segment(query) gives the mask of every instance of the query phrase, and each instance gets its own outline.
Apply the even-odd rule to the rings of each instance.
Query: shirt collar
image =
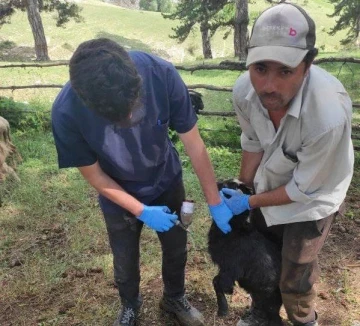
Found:
[[[291,103],[287,113],[292,116],[296,118],[299,118],[303,101],[304,96],[306,91],[306,87],[308,83],[309,77],[309,75],[307,75],[304,79],[304,80],[299,90],[294,98],[293,97],[292,103]]]

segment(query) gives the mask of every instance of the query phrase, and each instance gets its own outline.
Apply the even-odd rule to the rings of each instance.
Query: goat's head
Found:
[[[248,194],[249,195],[253,194],[253,193],[252,189],[247,186],[242,182],[235,178],[233,179],[228,179],[216,182],[219,190],[223,188],[228,188],[236,190],[244,194]],[[241,231],[241,232],[250,228],[249,219],[249,212],[247,211],[243,213],[235,216],[230,220],[230,224],[233,230]],[[226,196],[227,197],[228,196],[224,194],[224,196]]]
[[[250,188],[247,186],[242,182],[235,178],[231,179],[228,179],[220,181],[217,182],[218,189],[220,190],[223,188],[228,188],[232,189],[237,190],[245,194],[249,194],[250,195],[253,193],[251,188]]]

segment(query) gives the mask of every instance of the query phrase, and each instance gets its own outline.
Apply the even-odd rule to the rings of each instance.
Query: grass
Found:
[[[5,185],[10,191],[3,198],[0,222],[0,282],[3,286],[0,298],[0,308],[3,298],[13,304],[20,301],[28,302],[29,298],[33,298],[32,313],[26,311],[26,307],[22,307],[23,315],[17,318],[19,325],[27,318],[32,318],[38,313],[38,325],[61,325],[65,316],[58,312],[70,305],[75,318],[92,325],[99,325],[115,315],[117,307],[116,293],[112,286],[112,262],[104,225],[98,206],[95,193],[82,179],[76,169],[58,170],[52,135],[48,133],[22,134],[14,133],[13,138],[24,159],[18,171],[22,184]],[[185,180],[188,191],[188,196],[197,202],[193,236],[189,239],[191,248],[189,258],[190,265],[202,258],[206,247],[205,240],[210,221],[199,186],[188,160],[179,146],[184,168]],[[160,270],[158,253],[160,249],[156,234],[145,227],[142,237],[142,265],[144,286],[155,279],[161,281],[158,277]],[[223,168],[216,171],[223,176],[230,177],[237,169],[239,155],[230,155],[226,149],[213,149],[211,153],[215,163]],[[214,268],[207,269],[209,279],[213,274]],[[80,284],[74,285],[75,280],[81,280]],[[100,273],[90,272],[97,269]],[[95,317],[90,311],[96,311]],[[225,154],[226,160],[221,159]]]
[[[112,275],[112,259],[107,241],[105,226],[97,203],[95,191],[86,184],[76,169],[58,170],[53,140],[51,132],[21,133],[13,132],[13,140],[23,157],[23,162],[18,168],[21,184],[6,183],[4,187],[8,190],[3,197],[0,219],[0,283],[2,287],[0,298],[0,324],[8,325],[9,317],[16,315],[16,325],[22,325],[29,321],[35,325],[110,325],[118,309],[117,293],[113,286]],[[208,305],[202,308],[215,314],[216,308],[215,299],[211,287],[211,281],[216,272],[206,253],[206,240],[210,222],[206,205],[197,180],[188,158],[184,153],[181,143],[175,143],[182,161],[187,197],[196,201],[196,209],[188,245],[189,250],[187,282],[187,293],[198,304],[203,302]],[[159,276],[161,271],[159,254],[160,246],[155,233],[144,227],[141,243],[141,265],[142,277],[141,286],[145,299],[145,317],[157,325],[174,325],[157,316],[155,301],[161,294],[162,282]],[[207,146],[218,178],[227,178],[237,175],[241,153],[232,151],[230,146]],[[343,302],[354,307],[354,314],[359,308],[356,290],[352,288],[354,276],[349,272],[342,272],[333,281],[341,282],[333,288],[331,294],[340,306]],[[236,318],[247,302],[238,289],[230,298],[232,318]],[[356,199],[358,177],[355,177],[349,195]],[[349,207],[348,212],[351,219],[358,215],[359,208]],[[350,326],[353,315],[348,314],[347,319],[335,324]],[[218,325],[233,325],[235,321],[216,319]],[[338,255],[345,266],[350,254],[342,253]],[[207,143],[214,137],[208,137],[205,133],[204,138]],[[356,163],[357,176],[360,164]],[[11,306],[11,311],[3,310]],[[360,158],[357,153],[357,163]]]
[[[180,44],[167,36],[172,34],[172,29],[178,22],[164,19],[160,13],[137,11],[126,9],[94,0],[86,0],[79,3],[83,10],[82,15],[86,18],[84,23],[69,22],[66,28],[56,28],[52,14],[43,13],[42,17],[49,49],[49,54],[52,60],[69,59],[74,50],[83,40],[99,37],[108,37],[131,49],[154,53],[174,63],[194,64],[204,62],[202,55],[200,34],[198,30],[194,31],[184,43]],[[300,0],[294,2],[304,6],[316,22],[317,26],[317,45],[321,51],[319,57],[344,56],[360,57],[360,50],[340,47],[340,40],[345,37],[346,30],[330,37],[327,33],[334,24],[333,20],[325,15],[332,12],[332,6],[325,0],[310,1]],[[18,61],[34,59],[33,39],[25,12],[18,12],[12,17],[11,24],[4,25],[1,29],[1,35],[7,35],[0,38],[0,59],[5,64]],[[68,67],[63,67],[1,69],[2,86],[40,84],[64,84],[68,79]],[[232,86],[240,72],[222,71],[197,71],[192,74],[185,72],[180,72],[187,84],[203,83],[220,86]],[[340,72],[339,77],[346,85],[354,102],[360,102],[359,88],[359,68],[354,64],[328,64],[324,67],[336,75]],[[59,90],[55,89],[27,89],[23,90],[10,91],[0,90],[0,96],[12,97],[16,100],[28,102],[40,98],[50,106]],[[223,31],[218,31],[212,39],[212,46],[214,57],[214,62],[219,62],[225,59],[233,59],[233,46],[232,33],[227,39],[223,40]],[[229,94],[219,93],[202,90],[207,103],[205,103],[207,109],[215,110],[230,109]],[[249,4],[249,9],[252,17],[268,6],[264,0]],[[4,55],[3,47],[9,55]]]
[[[118,308],[117,293],[113,286],[112,261],[104,223],[98,205],[95,191],[88,186],[75,169],[58,170],[56,154],[52,136],[49,130],[33,132],[12,130],[13,140],[24,160],[17,169],[22,182],[18,185],[10,180],[1,185],[0,192],[2,203],[0,214],[0,324],[9,325],[11,316],[17,316],[10,321],[17,325],[104,325],[110,324]],[[50,57],[54,59],[68,59],[79,43],[90,38],[102,36],[109,37],[128,47],[155,53],[175,63],[190,64],[202,63],[199,32],[194,32],[186,42],[179,44],[165,36],[170,34],[175,22],[164,20],[159,13],[142,12],[125,9],[94,0],[80,1],[85,19],[85,24],[70,23],[65,29],[55,27],[52,16],[48,14],[42,15],[48,41]],[[189,244],[187,287],[188,295],[210,313],[208,318],[219,326],[236,324],[237,315],[233,313],[228,319],[220,320],[215,318],[216,305],[210,284],[216,270],[206,254],[206,236],[210,223],[208,212],[198,181],[180,143],[176,143],[182,161],[187,197],[196,201],[196,212]],[[239,128],[235,119],[200,116],[199,121],[202,136],[208,148],[218,179],[237,176],[241,155],[239,148]],[[172,325],[168,320],[157,316],[155,300],[160,295],[161,289],[159,246],[156,235],[145,227],[142,237],[142,277],[141,285],[147,304],[145,314],[152,325]],[[0,50],[3,65],[33,58],[33,40],[25,13],[19,12],[13,17],[12,23],[1,28]],[[339,42],[344,34],[329,37],[326,33],[334,22],[325,15],[333,10],[326,0],[307,1],[306,7],[318,25],[318,44],[321,49],[320,57],[339,56],[351,56],[360,57],[359,51],[340,48]],[[1,85],[64,84],[68,78],[68,67],[50,67],[52,68],[1,69]],[[30,107],[48,112],[59,89],[28,89],[30,90],[0,91],[0,96],[13,97],[16,101],[27,102]],[[321,65],[342,81],[354,102],[360,103],[360,65],[335,63]],[[232,86],[241,72],[223,71],[197,71],[192,74],[184,71],[179,71],[187,84],[209,84],[219,86]],[[206,110],[214,111],[231,110],[231,93],[202,90]],[[346,293],[336,293],[339,298],[338,307],[342,307],[342,299],[353,308],[354,313],[359,310],[355,289],[351,289],[352,273],[344,273],[341,278]],[[224,40],[219,32],[212,41],[215,62],[232,58],[232,39]],[[360,153],[356,153],[355,178],[349,191],[351,198],[358,198]],[[238,308],[237,314],[246,306],[247,302],[237,291],[231,298],[231,307]],[[267,6],[264,1],[249,5],[252,13],[260,11]],[[354,203],[348,211],[348,217],[355,220],[360,208]],[[359,124],[360,114],[354,111],[354,124]],[[7,51],[14,51],[9,55],[3,55]],[[346,318],[342,325],[349,325]],[[353,318],[349,313],[348,320]]]

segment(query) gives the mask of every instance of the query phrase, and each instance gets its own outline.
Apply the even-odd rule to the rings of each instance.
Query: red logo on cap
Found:
[[[292,28],[290,28],[289,35],[292,36],[296,36],[297,34],[296,30]]]

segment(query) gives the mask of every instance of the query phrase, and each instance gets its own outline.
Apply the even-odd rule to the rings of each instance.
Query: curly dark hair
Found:
[[[132,111],[139,103],[141,84],[141,78],[137,71],[135,66],[125,49],[114,41],[104,38],[100,38],[83,42],[78,47],[70,60],[69,68],[70,72],[70,81],[73,88],[77,94],[83,101],[87,107],[102,116],[113,122],[121,123],[128,121]]]

